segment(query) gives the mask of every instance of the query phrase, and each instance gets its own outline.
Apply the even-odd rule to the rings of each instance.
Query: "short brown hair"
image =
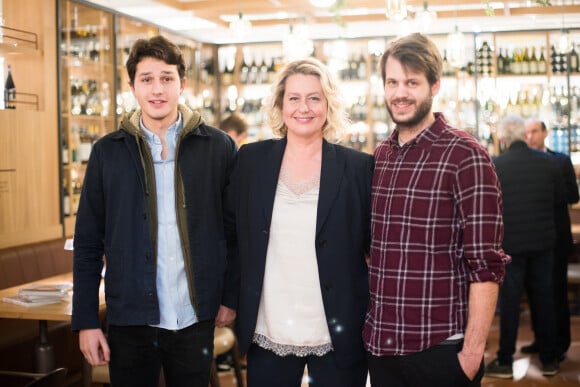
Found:
[[[389,57],[393,57],[399,61],[404,68],[419,73],[424,73],[431,87],[441,79],[442,71],[442,59],[438,48],[433,41],[424,35],[419,33],[415,33],[394,40],[390,42],[380,61],[380,72],[384,85],[386,74],[386,63]]]
[[[138,39],[133,45],[126,63],[126,67],[131,84],[134,84],[137,66],[140,61],[145,58],[153,58],[161,60],[170,65],[177,65],[177,68],[180,80],[185,79],[185,62],[179,47],[163,36],[156,36],[149,39]]]
[[[235,131],[236,135],[241,135],[245,134],[248,130],[248,125],[245,120],[244,120],[239,116],[235,114],[232,114],[220,122],[219,127],[222,131],[227,132],[231,130]]]

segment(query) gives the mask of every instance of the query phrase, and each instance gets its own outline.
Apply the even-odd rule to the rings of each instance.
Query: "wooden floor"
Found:
[[[525,386],[580,386],[580,315],[572,316],[572,343],[567,357],[561,364],[561,372],[557,375],[549,378],[543,377],[540,370],[541,364],[537,355],[526,355],[519,352],[520,347],[531,342],[533,336],[530,326],[529,313],[525,310],[521,316],[517,347],[518,351],[515,355],[514,368],[514,379],[506,380],[485,377],[481,386],[492,387]],[[495,317],[490,333],[485,358],[486,364],[495,359],[499,340],[499,318]],[[221,387],[237,387],[233,372],[219,372]],[[302,387],[308,387],[305,382]]]

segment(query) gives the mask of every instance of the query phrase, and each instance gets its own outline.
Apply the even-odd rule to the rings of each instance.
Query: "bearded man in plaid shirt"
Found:
[[[483,375],[483,358],[486,341],[495,311],[499,287],[504,277],[506,264],[510,259],[501,248],[503,233],[501,194],[497,176],[489,156],[483,147],[470,135],[449,125],[442,114],[432,112],[432,100],[440,89],[442,61],[438,48],[425,35],[413,34],[391,42],[380,61],[380,69],[384,85],[386,106],[396,126],[395,130],[374,152],[376,162],[372,191],[372,235],[369,274],[371,295],[363,335],[368,356],[371,382],[372,386],[479,386]]]

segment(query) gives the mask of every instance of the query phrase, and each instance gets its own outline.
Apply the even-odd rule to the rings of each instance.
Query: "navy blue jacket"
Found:
[[[367,267],[365,258],[370,242],[370,194],[374,162],[370,155],[324,141],[322,153],[322,164],[317,215],[315,245],[322,297],[333,347],[339,364],[351,364],[365,358],[365,353],[362,340],[362,329],[369,296]],[[232,175],[232,186],[228,196],[228,207],[233,208],[238,241],[240,278],[239,303],[237,310],[236,331],[241,351],[245,354],[251,345],[255,329],[262,290],[272,213],[279,173],[287,139],[278,139],[243,145],[238,153],[238,159]]]
[[[74,260],[73,269],[74,281],[72,323],[73,330],[98,328],[98,291],[104,254],[106,261],[105,289],[108,323],[122,326],[159,324],[160,316],[156,285],[157,252],[156,247],[157,214],[154,171],[149,147],[139,128],[139,114],[124,119],[119,130],[105,136],[94,145],[87,167],[77,216],[74,239]],[[176,210],[192,304],[200,321],[214,319],[220,304],[236,298],[224,292],[228,253],[223,220],[223,194],[235,160],[236,146],[233,140],[220,130],[203,124],[198,113],[180,105],[183,116],[184,127],[176,148]]]
[[[564,183],[558,166],[553,157],[544,152],[529,148],[524,141],[514,141],[507,151],[493,160],[501,186],[503,206],[504,236],[502,246],[508,254],[519,254],[527,252],[543,251],[554,248],[556,240],[556,228],[555,219],[557,211],[565,202],[565,194]]]
[[[579,192],[574,169],[570,158],[568,155],[547,149],[547,153],[553,156],[558,164],[564,181],[566,193],[566,202],[557,210],[556,217],[556,229],[557,233],[556,256],[567,258],[574,250],[574,243],[571,231],[571,223],[568,205],[579,202]]]

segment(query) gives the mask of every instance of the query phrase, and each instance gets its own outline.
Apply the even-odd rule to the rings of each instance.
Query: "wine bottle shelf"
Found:
[[[14,99],[6,100],[6,97],[4,100],[4,104],[3,109],[9,110],[12,109],[16,109],[16,106],[23,106],[29,109],[35,110],[39,111],[39,97],[37,94],[21,92],[15,92]]]
[[[4,48],[8,51],[16,51],[20,50],[24,52],[32,52],[39,50],[38,34],[23,30],[5,26],[0,26],[0,48]]]

